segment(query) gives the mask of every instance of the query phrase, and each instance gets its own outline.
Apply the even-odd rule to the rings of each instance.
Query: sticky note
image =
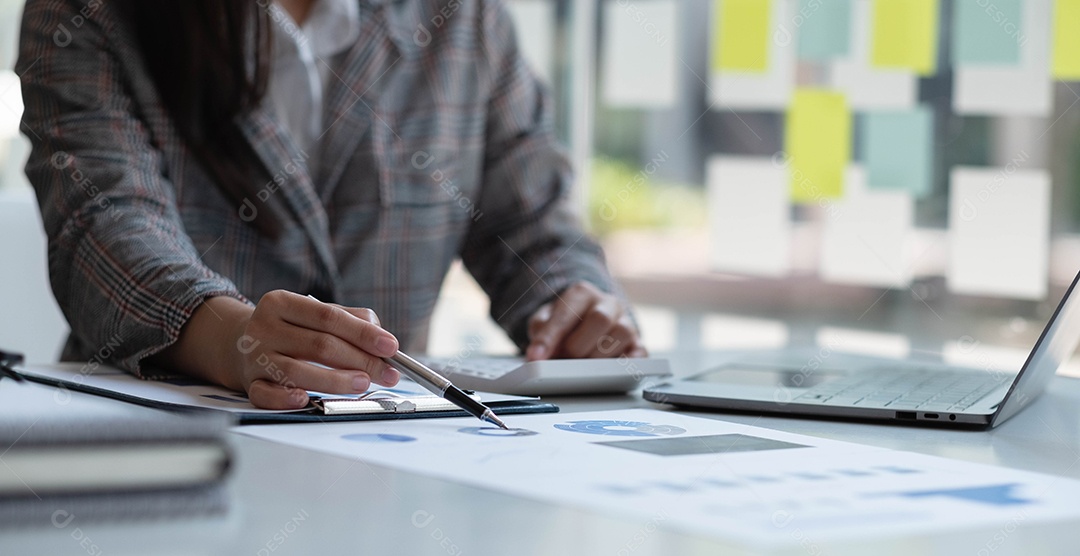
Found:
[[[547,0],[516,0],[505,4],[515,25],[518,48],[523,56],[543,81],[551,85],[554,69],[554,39],[557,30],[555,24],[556,18],[555,5]]]
[[[923,76],[934,74],[936,66],[939,8],[939,0],[873,0],[873,14],[871,62],[876,66],[886,68],[908,68]]]
[[[850,49],[852,0],[799,0],[797,13],[792,22],[797,25],[798,43],[798,57],[804,60],[825,61],[848,54]]]
[[[1053,77],[1063,80],[1080,80],[1080,0],[1057,0],[1055,4],[1054,16],[1053,47]]]
[[[776,277],[786,275],[790,268],[790,245],[791,223],[787,173],[783,166],[768,158],[719,156],[709,160],[706,173],[711,266],[716,270],[754,275]]]
[[[999,65],[1016,65],[1020,58],[1020,45],[1026,39],[1023,33],[1021,9],[1021,0],[995,0],[991,2],[967,1],[954,2],[952,44],[952,56],[954,65],[980,64]]]
[[[917,197],[924,197],[931,191],[933,164],[933,112],[928,106],[922,106],[909,110],[873,111],[862,116],[860,128],[860,147],[867,173],[868,187],[872,189],[888,189],[909,191]]]
[[[787,324],[779,320],[756,318],[717,313],[701,315],[701,348],[708,350],[737,349],[755,348],[760,349],[785,347],[789,340],[790,334]]]
[[[866,187],[866,171],[857,165],[847,168],[844,197],[832,202],[823,219],[823,225],[819,271],[823,280],[834,283],[889,287],[902,287],[908,285],[911,279],[910,263],[906,260],[908,242],[912,227],[914,208],[914,201],[910,192],[902,190],[874,190]]]
[[[784,31],[785,21],[790,26],[793,17],[794,3],[788,0],[767,2],[771,5],[769,22],[767,67],[762,71],[719,69],[718,56],[713,56],[714,67],[710,74],[708,91],[713,109],[783,111],[790,103],[795,81],[796,51],[793,35]],[[720,36],[720,16],[713,17],[713,50],[718,53]],[[722,4],[714,4],[714,10],[719,11]]]
[[[851,150],[852,116],[846,100],[842,94],[825,90],[804,89],[795,91],[793,102],[787,113],[785,127],[785,154],[789,173],[791,197],[794,202],[810,202],[839,197],[843,192],[844,171],[850,160]]]
[[[677,58],[677,0],[650,0],[646,2],[627,2],[616,0],[607,0],[604,9],[601,68],[602,98],[608,106],[619,108],[665,108],[674,104],[677,96],[677,70],[682,67]]]
[[[719,18],[716,27],[717,31],[713,38],[713,63],[715,68],[721,70],[764,71],[768,66],[770,18],[772,0],[719,0],[719,9],[714,11],[715,16]]]
[[[832,87],[844,93],[853,109],[862,110],[885,108],[908,108],[915,105],[917,98],[917,79],[913,70],[877,68],[870,65],[871,27],[872,5],[870,0],[855,0],[852,11],[851,40],[851,51],[848,57],[835,60],[832,65],[831,80]]]
[[[1051,113],[1053,102],[1053,91],[1049,57],[1051,44],[1053,9],[1052,0],[1026,0],[1022,5],[1022,41],[1020,45],[1020,62],[1014,66],[977,66],[963,65],[956,67],[954,72],[953,111],[963,115],[1003,115],[1046,116]]]
[[[828,326],[821,326],[817,331],[815,338],[816,345],[828,348],[833,351],[837,351],[897,358],[902,358],[910,355],[911,348],[909,338],[901,334],[873,331],[860,328],[847,328]]]
[[[1050,201],[1051,181],[1048,173],[1042,170],[1023,169],[1025,159],[1017,159],[1002,167],[987,168],[955,167],[950,174],[949,214],[950,255],[946,281],[949,289],[955,293],[1037,300],[1043,300],[1047,293],[1050,226]]]

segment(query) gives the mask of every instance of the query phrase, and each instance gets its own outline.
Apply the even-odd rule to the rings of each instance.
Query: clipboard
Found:
[[[222,411],[231,414],[240,425],[253,424],[296,423],[457,417],[469,417],[467,413],[444,399],[431,395],[419,385],[404,378],[398,387],[378,390],[355,396],[338,396],[309,391],[311,402],[307,407],[296,410],[271,410],[256,408],[243,394],[190,377],[163,374],[141,379],[119,369],[94,364],[60,363],[51,365],[37,365],[20,368],[16,372],[25,379],[58,387],[57,395],[63,397],[65,390],[78,391],[169,411]],[[538,398],[484,393],[471,393],[499,415],[559,412],[558,406]]]

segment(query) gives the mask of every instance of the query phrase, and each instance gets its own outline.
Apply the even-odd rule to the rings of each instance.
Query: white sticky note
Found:
[[[716,270],[766,276],[783,276],[790,270],[790,244],[791,224],[788,179],[787,171],[770,158],[736,157],[721,156],[710,159],[707,169],[707,195],[712,267]]]
[[[554,68],[555,3],[548,0],[514,0],[506,3],[515,27],[519,49],[522,55],[545,83],[551,85]]]
[[[1053,93],[1049,59],[1052,33],[1052,6],[1050,0],[1027,0],[1023,5],[1022,31],[1019,35],[1021,43],[1020,65],[1011,67],[977,66],[959,66],[954,69],[953,109],[957,114],[972,115],[1015,115],[1048,116],[1052,108]]]
[[[817,330],[815,341],[816,345],[835,351],[872,355],[895,358],[907,357],[910,353],[910,341],[906,336],[899,334],[858,329],[824,326]]]
[[[681,65],[677,56],[677,4],[675,0],[646,0],[631,2],[607,0],[604,5],[601,71],[603,101],[609,106],[620,108],[664,108],[674,105],[677,95],[677,70]]]
[[[754,318],[722,314],[707,314],[702,317],[701,328],[701,347],[706,350],[783,348],[788,344],[790,334],[787,324],[778,320]]]
[[[870,0],[856,0],[853,6],[851,21],[851,56],[845,59],[838,59],[832,63],[831,83],[833,88],[844,92],[852,108],[856,110],[890,108],[908,108],[914,106],[917,100],[917,77],[913,71],[901,69],[885,69],[872,67],[870,63],[872,5]]]
[[[792,22],[796,9],[794,0],[773,0],[768,49],[768,65],[764,71],[711,71],[709,82],[709,95],[714,108],[725,108],[739,110],[785,110],[790,103],[794,89],[797,48],[794,32],[796,28]],[[712,17],[713,27],[709,32],[716,34],[719,17]],[[714,1],[713,9],[719,9]]]
[[[989,373],[1014,373],[1020,370],[1030,354],[1030,349],[993,345],[987,344],[970,336],[966,336],[961,339],[947,341],[943,344],[942,359],[947,364],[974,368]]]
[[[24,108],[19,77],[12,71],[0,68],[0,141],[18,137],[21,118]]]
[[[1047,295],[1051,181],[1048,173],[1042,170],[1025,170],[1010,166],[995,168],[956,167],[950,176],[949,215],[950,255],[947,273],[947,285],[955,293],[1041,300]]]
[[[914,201],[910,191],[872,189],[866,188],[866,172],[862,167],[850,166],[845,173],[845,197],[833,202],[833,210],[824,217],[820,265],[819,269],[822,279],[828,282],[886,287],[906,287],[911,281],[911,270],[906,254],[913,221]]]

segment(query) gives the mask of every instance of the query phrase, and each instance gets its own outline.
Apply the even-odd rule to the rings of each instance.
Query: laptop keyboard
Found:
[[[859,373],[822,383],[794,399],[800,403],[862,407],[886,408],[900,410],[948,411],[964,411],[1013,377],[996,378],[989,373],[919,368],[908,370]]]

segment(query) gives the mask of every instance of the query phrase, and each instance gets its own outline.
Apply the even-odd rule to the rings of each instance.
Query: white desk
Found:
[[[254,439],[233,434],[237,466],[231,482],[231,510],[226,516],[206,519],[119,525],[81,522],[78,516],[62,529],[47,525],[15,531],[0,529],[0,554],[256,554],[404,554],[408,555],[599,554],[717,554],[727,546],[717,540],[696,538],[668,529],[662,520],[634,521],[543,503]],[[997,429],[988,433],[711,413],[694,414],[787,431],[1077,478],[1080,472],[1080,380],[1057,377],[1041,400]],[[1075,554],[1080,537],[1077,523],[1038,527],[1022,520],[994,531],[962,532],[928,538],[878,540],[847,546],[797,545],[785,554],[1031,554],[1034,543],[1042,543],[1039,553]],[[632,407],[656,407],[634,396],[556,400],[564,412]],[[684,358],[682,372],[697,370],[719,359],[718,355]],[[798,540],[799,531],[779,528],[777,533]]]

